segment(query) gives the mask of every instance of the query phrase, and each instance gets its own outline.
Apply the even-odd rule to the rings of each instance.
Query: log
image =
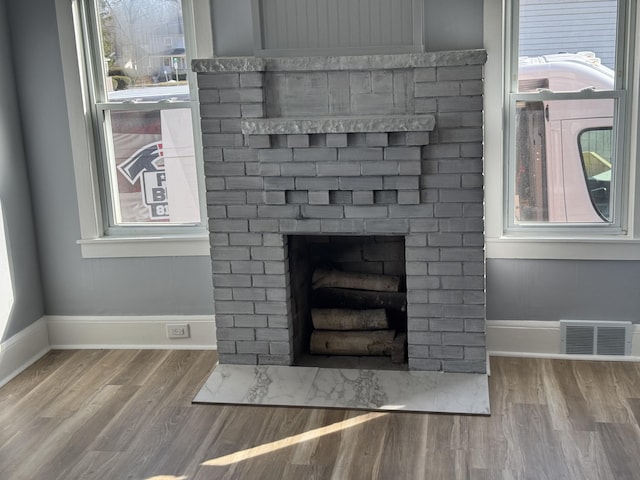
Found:
[[[346,272],[335,270],[318,269],[313,272],[312,283],[312,289],[327,288],[340,288],[387,292],[398,292],[400,288],[400,276]]]
[[[345,289],[341,288],[322,288],[314,291],[312,300],[315,307],[322,308],[368,309],[384,308],[401,312],[405,312],[407,303],[406,293],[402,292],[383,292]]]
[[[385,309],[370,309],[364,310],[342,309],[312,309],[311,313],[312,321],[314,328],[320,330],[372,330],[387,329],[389,325]]]
[[[355,331],[336,331],[316,330],[311,333],[310,348],[310,354],[335,355],[354,355],[381,356],[390,355],[392,350],[395,334],[395,330]]]
[[[406,355],[407,335],[406,333],[399,333],[395,338],[393,342],[391,354],[391,362],[397,364],[401,364],[405,362]]]

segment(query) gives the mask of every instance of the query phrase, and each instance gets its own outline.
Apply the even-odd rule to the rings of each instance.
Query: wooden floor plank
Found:
[[[401,479],[468,480],[573,479],[580,480],[637,479],[640,468],[640,364],[617,362],[592,362],[539,359],[491,358],[492,375],[489,380],[492,413],[490,417],[252,406],[196,405],[190,402],[216,361],[215,352],[167,351],[87,351],[51,352],[0,390],[0,476],[3,480],[40,479],[48,480],[159,479],[203,480],[226,479],[322,480],[327,479]]]

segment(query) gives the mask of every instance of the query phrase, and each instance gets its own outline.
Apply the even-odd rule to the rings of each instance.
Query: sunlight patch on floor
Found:
[[[341,421],[333,424],[308,431],[303,433],[265,444],[206,461],[201,465],[206,466],[226,466],[253,458],[295,445],[296,444],[311,440],[338,432],[387,415],[387,413],[377,412],[373,412]]]

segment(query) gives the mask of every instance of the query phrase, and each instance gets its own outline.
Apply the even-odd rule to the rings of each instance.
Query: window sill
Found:
[[[137,237],[104,237],[78,240],[83,258],[109,258],[183,256],[209,256],[210,248],[208,234],[204,232],[190,235],[172,235]]]
[[[559,260],[563,259],[572,260],[640,260],[640,239],[634,239],[627,236],[615,238],[592,237],[588,238],[556,238],[510,237],[486,238],[486,256],[490,259],[550,259]]]

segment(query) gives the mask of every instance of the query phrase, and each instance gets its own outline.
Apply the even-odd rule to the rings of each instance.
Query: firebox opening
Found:
[[[407,313],[405,254],[405,239],[401,236],[318,236],[292,235],[288,237],[288,250],[294,361],[294,365],[345,368],[407,369],[406,351]]]

